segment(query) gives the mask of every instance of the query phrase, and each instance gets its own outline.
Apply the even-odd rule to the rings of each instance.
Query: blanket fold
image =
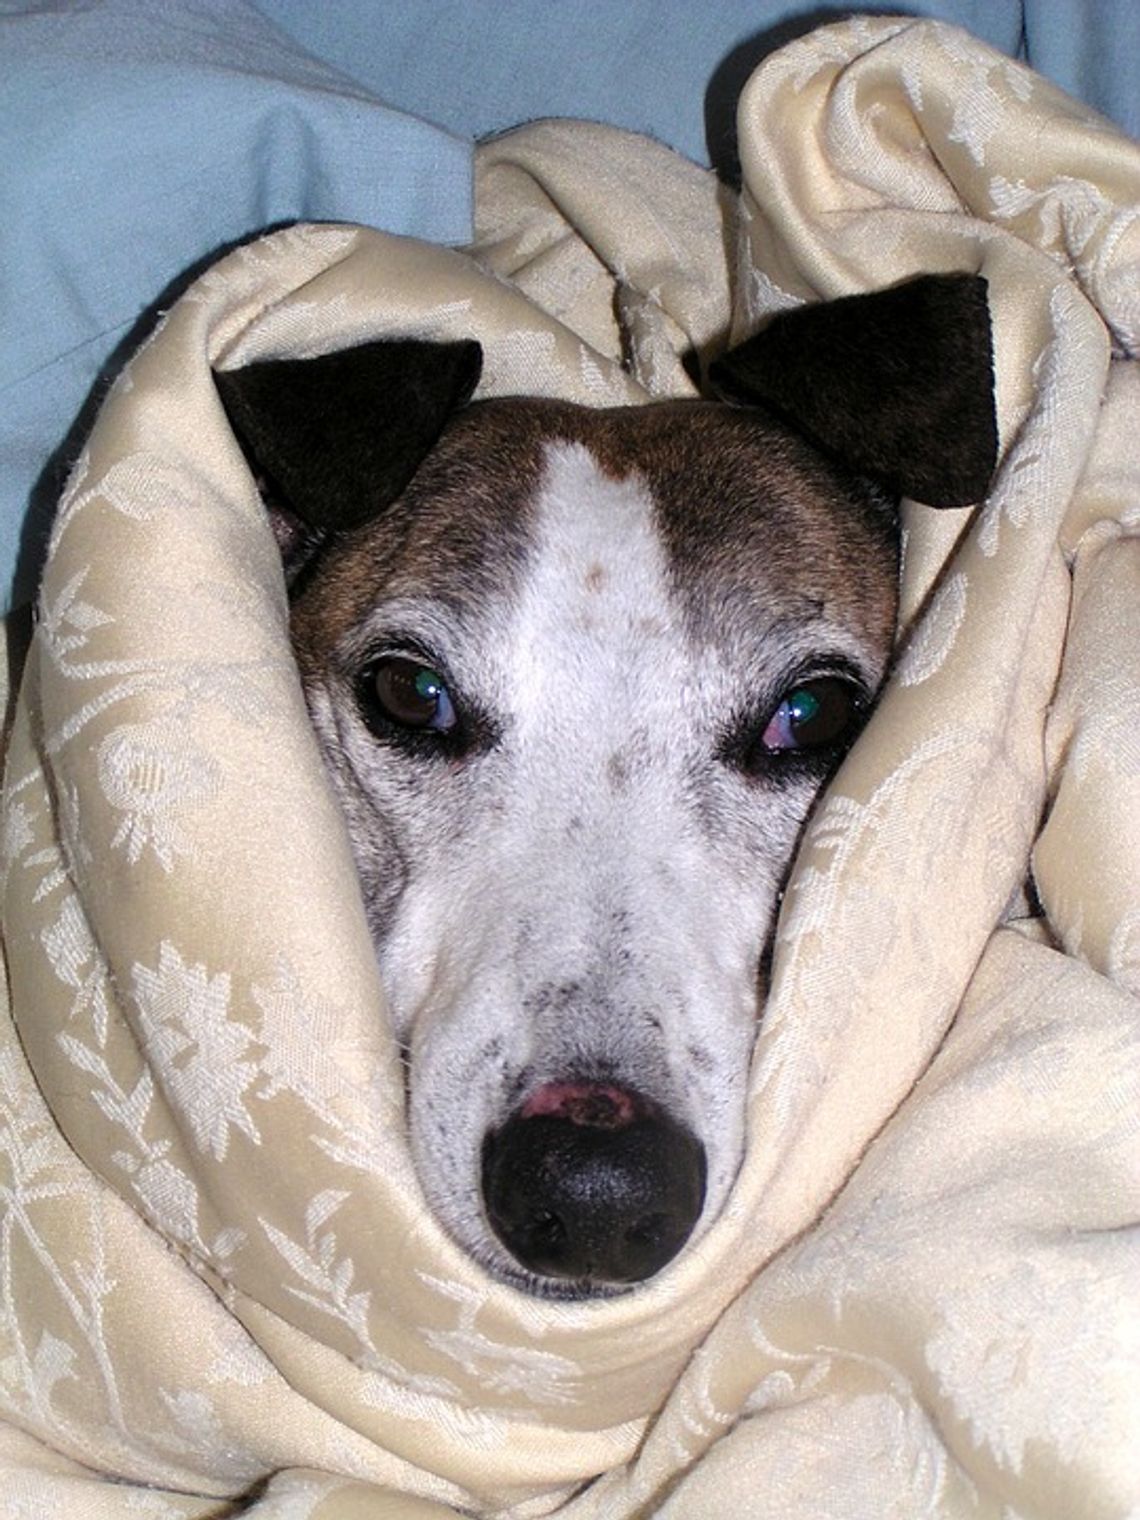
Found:
[[[9,744],[3,802],[3,937],[11,1011],[1,1028],[0,1507],[12,1514],[311,1517],[744,1515],[760,1517],[1124,1517],[1140,1508],[1137,1036],[1140,1000],[1140,149],[1019,65],[938,24],[874,18],[826,27],[768,59],[740,103],[741,196],[655,143],[587,123],[537,123],[479,149],[476,245],[451,251],[348,226],[294,227],[234,252],[192,286],[118,380],[61,502]],[[537,1301],[491,1280],[446,1237],[424,1204],[405,1143],[402,1081],[343,824],[326,783],[293,665],[278,549],[210,375],[256,358],[309,355],[381,335],[479,339],[486,357],[479,395],[535,393],[606,406],[688,394],[716,351],[786,307],[953,268],[985,275],[993,313],[1002,462],[987,502],[948,514],[904,504],[903,604],[897,663],[880,708],[810,820],[785,899],[750,1087],[748,1152],[724,1217],[653,1282],[599,1304]]]

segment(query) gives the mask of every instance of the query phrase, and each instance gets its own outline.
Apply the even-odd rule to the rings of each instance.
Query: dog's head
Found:
[[[494,1271],[537,1292],[599,1292],[653,1275],[722,1207],[743,1152],[745,1083],[779,894],[810,804],[864,722],[888,666],[896,607],[898,494],[954,506],[983,496],[996,453],[988,320],[982,281],[951,275],[787,314],[713,367],[720,399],[602,410],[531,398],[467,403],[478,376],[477,344],[376,343],[311,360],[264,363],[217,376],[233,424],[263,478],[291,586],[294,647],[314,724],[346,817],[396,1032],[407,1054],[411,1146],[427,1198],[450,1233]]]

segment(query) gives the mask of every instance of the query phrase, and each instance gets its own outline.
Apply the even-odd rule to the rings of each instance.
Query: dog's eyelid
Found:
[[[451,677],[447,659],[441,655],[432,642],[410,631],[398,629],[370,633],[366,640],[348,652],[352,665],[360,668],[386,657],[403,657],[417,660],[433,668],[450,681]]]
[[[764,681],[762,692],[747,703],[739,713],[739,720],[757,722],[763,717],[770,714],[784,697],[796,688],[816,681],[833,680],[841,682],[852,689],[856,701],[863,706],[869,705],[874,698],[877,684],[869,673],[846,653],[834,651],[810,656],[789,664],[776,678],[770,676]]]
[[[459,760],[491,750],[501,738],[499,726],[479,704],[466,697],[461,686],[453,680],[447,663],[418,638],[400,635],[372,640],[352,661],[347,673],[354,690],[358,714],[376,741],[415,758]],[[402,723],[389,709],[378,691],[377,678],[385,666],[404,664],[417,667],[436,681],[451,718],[446,725]]]
[[[801,780],[815,785],[852,743],[874,702],[875,688],[863,670],[844,654],[814,656],[787,668],[778,680],[766,680],[764,694],[745,703],[726,723],[715,754],[721,762],[742,773],[788,784]],[[847,688],[850,695],[850,719],[833,742],[770,749],[762,741],[782,704],[819,683],[835,682]]]
[[[465,705],[463,682],[457,679],[449,661],[432,642],[413,633],[400,630],[386,630],[355,639],[336,652],[335,663],[341,677],[349,684],[355,684],[385,660],[407,660],[423,666],[437,675],[458,704]]]

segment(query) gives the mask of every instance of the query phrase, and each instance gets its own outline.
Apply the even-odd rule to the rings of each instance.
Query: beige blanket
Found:
[[[118,381],[62,502],[9,752],[3,819],[3,927],[14,1020],[3,1032],[0,1511],[11,1517],[270,1516],[309,1520],[485,1515],[762,1517],[783,1520],[1136,1516],[1140,1497],[1140,1140],[1136,1086],[1140,976],[1140,148],[1015,64],[938,25],[875,19],[840,24],[781,51],[754,76],[741,105],[744,198],[649,141],[577,123],[530,126],[481,150],[479,249],[460,254],[345,227],[298,227],[236,252],[192,287]],[[407,1156],[399,1072],[349,854],[298,693],[276,546],[210,381],[210,363],[323,350],[380,333],[476,335],[488,351],[483,393],[546,392],[602,404],[688,392],[680,351],[713,352],[781,307],[946,269],[980,270],[991,282],[1003,461],[991,500],[972,513],[907,507],[902,654],[883,705],[813,818],[783,910],[772,996],[756,1044],[748,1155],[725,1217],[651,1285],[608,1303],[542,1303],[486,1279],[425,1212]],[[1017,919],[1030,866],[1044,916]]]

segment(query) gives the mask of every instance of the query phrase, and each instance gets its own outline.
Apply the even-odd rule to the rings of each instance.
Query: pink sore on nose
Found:
[[[627,1089],[611,1084],[596,1082],[556,1082],[545,1083],[534,1091],[521,1107],[518,1115],[523,1119],[542,1116],[563,1118],[577,1124],[606,1129],[620,1129],[645,1115],[645,1103]]]

